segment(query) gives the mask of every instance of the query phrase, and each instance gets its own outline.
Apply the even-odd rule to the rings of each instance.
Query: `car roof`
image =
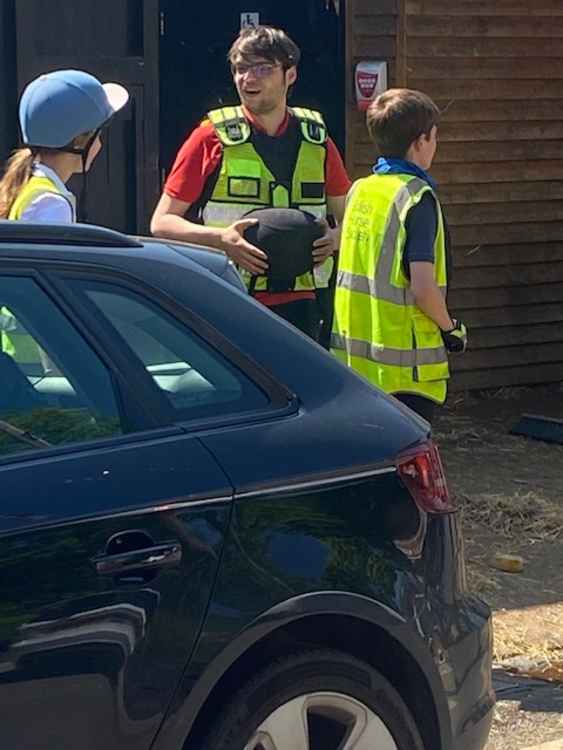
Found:
[[[0,220],[0,251],[18,257],[31,257],[60,258],[62,253],[67,259],[103,261],[111,257],[114,265],[128,266],[131,270],[135,270],[136,260],[142,258],[179,263],[179,256],[186,258],[243,291],[244,285],[234,266],[225,254],[203,246],[151,237],[133,236],[95,225],[79,224],[57,224],[22,222]]]

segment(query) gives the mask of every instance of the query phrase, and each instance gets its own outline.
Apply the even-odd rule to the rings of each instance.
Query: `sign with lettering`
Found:
[[[365,111],[368,107],[370,102],[379,94],[387,89],[387,63],[384,61],[362,61],[357,64],[355,71],[355,83],[357,107],[361,111]]]
[[[260,23],[260,16],[259,12],[241,12],[241,29],[258,26]]]

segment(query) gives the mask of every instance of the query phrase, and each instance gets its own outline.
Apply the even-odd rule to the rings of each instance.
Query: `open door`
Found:
[[[159,147],[158,128],[159,106],[159,0],[71,0],[17,0],[16,7],[17,64],[18,90],[20,94],[28,82],[41,73],[63,68],[79,68],[91,73],[104,82],[115,81],[128,87],[132,101],[103,135],[104,149],[92,167],[88,180],[87,213],[88,221],[128,232],[145,232],[159,193]],[[79,178],[72,178],[69,188],[79,191]]]
[[[161,0],[161,29],[160,66],[161,88],[161,164],[168,171],[178,150],[188,133],[202,120],[208,110],[226,104],[237,103],[238,99],[227,61],[227,53],[246,19],[283,28],[301,48],[302,56],[297,83],[289,104],[321,110],[327,122],[331,136],[343,152],[345,139],[344,124],[345,120],[344,3],[332,0],[230,0],[221,4],[192,2],[176,0]]]

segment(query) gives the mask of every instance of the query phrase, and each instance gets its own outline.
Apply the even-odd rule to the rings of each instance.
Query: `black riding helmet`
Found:
[[[313,242],[325,234],[325,229],[320,221],[310,213],[292,208],[263,208],[252,210],[245,215],[244,219],[257,219],[257,223],[244,231],[245,239],[263,251],[268,256],[268,269],[267,274],[269,291],[285,291],[293,289],[295,278],[313,269]]]

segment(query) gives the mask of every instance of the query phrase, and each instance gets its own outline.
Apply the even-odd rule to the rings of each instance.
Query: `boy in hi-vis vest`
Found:
[[[436,151],[439,110],[429,97],[420,92],[407,89],[392,89],[378,96],[367,111],[367,124],[370,135],[381,155],[373,169],[373,174],[354,183],[349,194],[343,224],[335,300],[335,307],[331,349],[336,357],[363,375],[374,384],[397,398],[431,422],[436,405],[445,402],[449,374],[448,351],[465,352],[467,337],[465,325],[451,317],[446,302],[449,265],[448,236],[434,181],[428,173]]]

